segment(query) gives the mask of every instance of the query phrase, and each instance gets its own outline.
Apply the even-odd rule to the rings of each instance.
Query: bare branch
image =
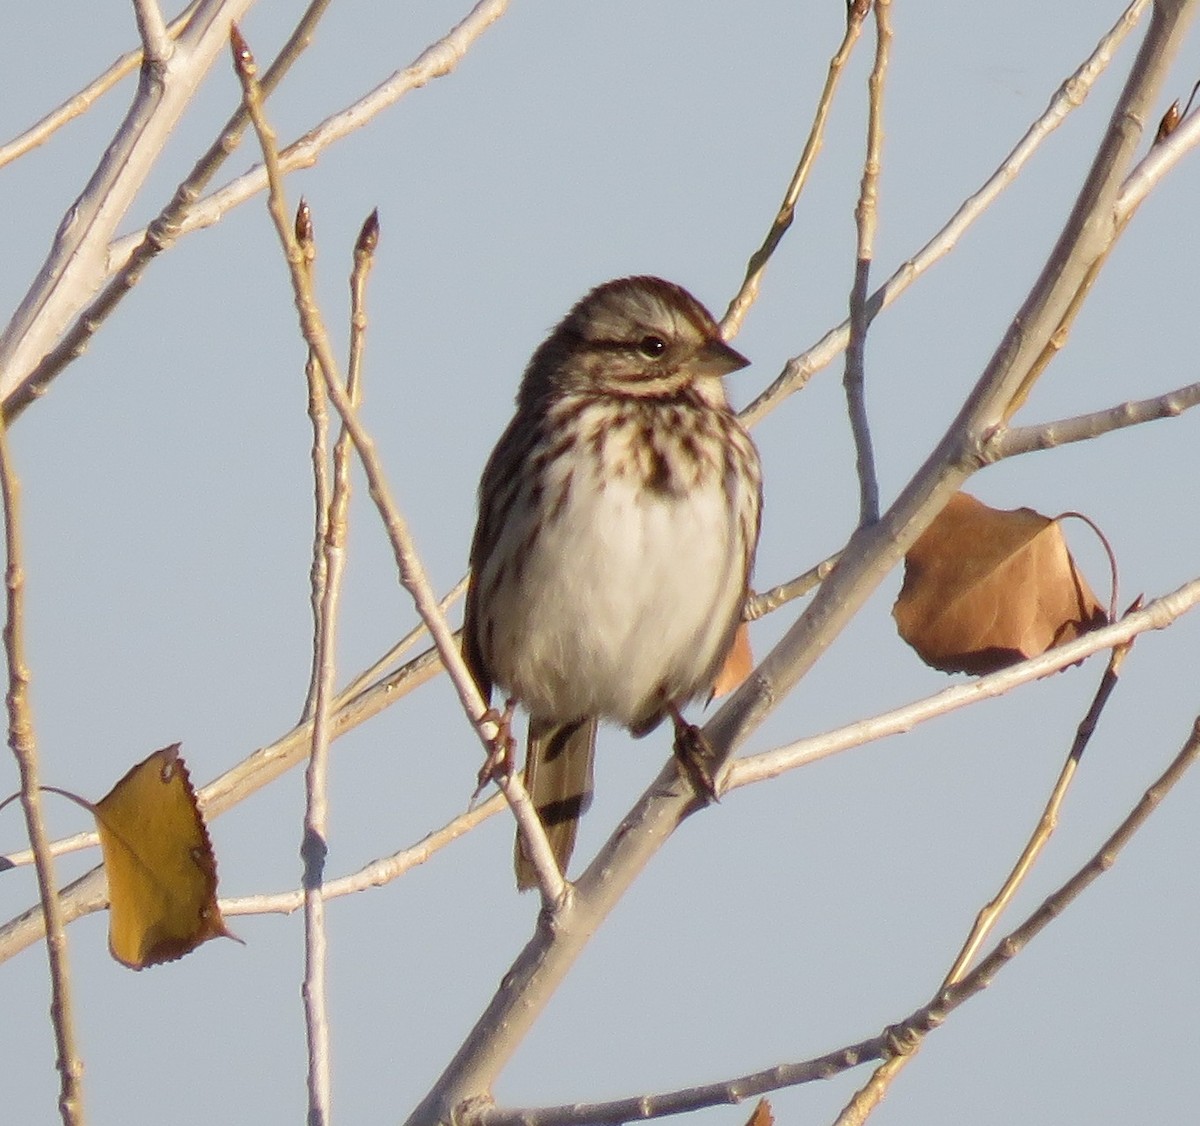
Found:
[[[135,237],[118,270],[112,270],[110,251],[108,273],[113,275],[99,295],[80,313],[55,346],[42,357],[23,382],[4,395],[0,407],[9,425],[31,403],[44,394],[51,380],[85,350],[91,338],[124,297],[140,280],[149,263],[162,251],[170,247],[178,237],[180,221],[192,206],[199,194],[231,152],[235,150],[247,123],[245,112],[239,107],[214,142],[177,189],[171,201],[148,228]],[[266,92],[272,91],[309,43],[317,23],[329,5],[330,0],[312,0],[259,85]]]
[[[1061,670],[1097,652],[1124,644],[1141,633],[1166,627],[1200,603],[1200,578],[1195,579],[1110,625],[1085,634],[1068,643],[994,673],[953,686],[928,697],[822,735],[808,737],[779,748],[733,761],[721,787],[723,793],[811,763],[846,749],[888,736],[907,732],[919,724],[977,702],[1003,695],[1015,688]]]
[[[731,301],[720,323],[722,335],[726,340],[736,336],[747,313],[757,297],[767,264],[793,222],[796,204],[823,143],[824,129],[835,91],[853,47],[860,35],[865,12],[853,7],[848,10],[847,27],[842,41],[830,62],[825,83],[804,148],[782,202],[762,245],[749,259],[743,283]]]
[[[303,256],[288,220],[282,189],[282,171],[272,131],[263,114],[255,82],[253,57],[235,28],[233,32],[234,61],[245,92],[245,102],[261,144],[269,180],[268,208],[281,241],[292,278],[295,301],[305,339],[317,356],[330,397],[352,441],[368,481],[369,492],[387,531],[401,581],[428,629],[466,714],[489,755],[501,732],[466,665],[455,638],[438,606],[404,518],[395,504],[372,439],[360,422],[341,382],[333,353],[303,265]],[[538,874],[543,905],[551,912],[566,899],[566,886],[547,841],[545,831],[516,771],[496,779],[512,809],[527,852]]]
[[[869,81],[869,104],[867,145],[859,198],[856,207],[857,244],[854,277],[849,303],[850,336],[847,349],[844,382],[848,411],[856,453],[856,465],[860,489],[860,524],[872,523],[879,518],[879,489],[865,397],[865,357],[866,339],[873,316],[867,296],[878,216],[877,200],[883,141],[882,105],[891,40],[890,0],[874,0],[876,31],[876,54]]]
[[[142,82],[127,115],[84,190],[65,215],[45,263],[0,338],[0,393],[6,400],[60,338],[72,318],[100,285],[108,269],[107,249],[116,229],[160,154],[168,136],[193,95],[199,75],[205,73],[222,46],[232,19],[239,17],[252,0],[203,0],[159,73],[161,81]]]
[[[493,794],[491,798],[453,819],[441,829],[429,834],[420,842],[387,857],[373,861],[356,872],[324,882],[323,893],[326,900],[357,893],[372,888],[384,886],[429,860],[436,853],[503,809],[505,804],[502,794]],[[288,914],[302,908],[304,901],[304,888],[286,892],[233,898],[220,901],[222,915],[281,913]]]
[[[487,1100],[458,1107],[454,1121],[461,1126],[581,1126],[585,1123],[621,1123],[639,1121],[720,1105],[735,1104],[771,1091],[829,1078],[867,1062],[912,1053],[927,1033],[940,1026],[955,1009],[990,985],[998,973],[1097,878],[1112,867],[1119,854],[1200,755],[1200,718],[1181,751],[1089,862],[1045,900],[1018,928],[1000,941],[986,959],[958,984],[941,989],[932,1001],[876,1036],[803,1062],[787,1064],[706,1085],[604,1103],[576,1103],[554,1107],[509,1109],[493,1105]]]
[[[915,256],[899,267],[883,286],[870,295],[867,306],[872,316],[895,301],[911,284],[954,248],[960,238],[1017,176],[1040,145],[1082,103],[1148,5],[1150,0],[1134,0],[1081,66],[1057,90],[1044,113],[1030,127],[991,177],[959,207],[950,220]],[[804,352],[788,361],[779,377],[740,413],[745,424],[752,426],[787,397],[802,388],[814,373],[830,363],[848,344],[850,325],[847,319]],[[1174,135],[1162,148],[1168,149],[1175,141]]]
[[[767,591],[751,596],[747,601],[743,617],[748,621],[753,621],[777,610],[789,602],[801,597],[817,586],[830,573],[840,557],[837,553],[829,557],[800,575]]]
[[[1057,826],[1059,813],[1081,757],[1094,731],[1100,715],[1116,685],[1119,668],[1133,643],[1133,639],[1114,648],[1088,712],[1080,723],[1074,740],[1039,821],[1015,865],[996,896],[981,909],[964,944],[942,983],[943,990],[960,982],[1002,914],[1033,867]],[[899,1074],[914,1057],[919,1044],[914,1044],[908,1051],[887,1060],[879,1066],[866,1084],[858,1090],[836,1120],[835,1126],[860,1126],[882,1100]]]
[[[121,56],[103,73],[57,108],[45,116],[28,129],[0,148],[0,168],[17,159],[44,143],[62,126],[87,112],[98,99],[139,66],[142,59],[141,48],[127,52]],[[174,39],[190,19],[201,0],[194,0],[167,28],[168,35]]]
[[[162,71],[174,50],[174,46],[157,0],[133,0],[133,4],[139,33],[142,43],[143,68],[153,71]]]
[[[281,171],[287,172],[313,166],[327,147],[367,124],[377,115],[414,90],[452,72],[479,38],[508,9],[508,0],[479,0],[466,17],[442,38],[427,48],[403,70],[398,71],[353,104],[330,116],[280,152]],[[178,223],[176,235],[188,234],[214,225],[228,211],[251,198],[267,186],[266,170],[261,164],[256,166],[208,196],[195,200]],[[141,230],[115,241],[109,248],[109,272],[119,271],[149,232]]]
[[[310,459],[313,479],[313,543],[310,570],[310,599],[313,633],[312,660],[309,686],[301,717],[304,721],[314,716],[322,671],[322,642],[324,592],[327,586],[328,558],[325,547],[329,529],[331,488],[328,449],[328,408],[324,382],[316,355],[310,347],[306,361],[307,412],[312,432]],[[316,251],[311,211],[305,199],[301,197],[295,217],[295,233],[302,257],[302,267],[311,277],[315,264]]]
[[[1011,428],[1003,427],[995,431],[985,443],[983,459],[988,464],[1010,457],[1080,441],[1088,440],[1118,429],[1160,419],[1177,416],[1200,403],[1200,383],[1193,383],[1150,399],[1131,401],[1104,410],[1046,423]]]
[[[45,918],[51,990],[51,1017],[55,1035],[60,1082],[59,1111],[65,1126],[76,1126],[84,1121],[82,1077],[84,1071],[77,1045],[65,924],[41,804],[40,773],[29,693],[30,675],[25,655],[24,590],[20,512],[20,488],[11,461],[7,429],[0,424],[0,495],[3,505],[6,558],[6,617],[3,634],[9,676],[6,700],[8,719],[8,741],[16,760],[20,782],[20,797],[35,863],[41,908]]]

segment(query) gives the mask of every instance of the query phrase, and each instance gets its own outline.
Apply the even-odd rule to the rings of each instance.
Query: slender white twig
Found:
[[[753,621],[775,611],[812,590],[830,573],[840,557],[837,553],[827,558],[798,576],[761,593],[753,594],[747,601],[743,615],[746,621]]]
[[[160,70],[166,63],[175,48],[157,0],[132,0],[138,29],[143,44],[143,65],[153,70]]]
[[[303,860],[305,967],[302,987],[308,1059],[307,1084],[309,1102],[308,1121],[312,1126],[325,1126],[330,1120],[330,1041],[326,979],[327,955],[323,882],[328,843],[328,765],[330,734],[330,697],[333,693],[337,612],[345,557],[344,544],[331,524],[323,549],[325,556],[324,586],[321,595],[321,618],[317,632],[318,670],[313,717],[311,747],[306,775],[306,802],[301,855]]]
[[[925,1035],[942,1025],[955,1009],[990,986],[999,972],[1115,862],[1120,853],[1200,755],[1200,722],[1198,718],[1183,748],[1091,859],[1045,900],[1014,931],[998,942],[984,961],[958,983],[942,988],[931,1001],[875,1037],[847,1045],[821,1056],[699,1086],[601,1103],[574,1103],[560,1106],[511,1108],[497,1106],[489,1099],[460,1107],[454,1121],[460,1126],[584,1126],[588,1124],[621,1124],[688,1112],[719,1105],[733,1105],[771,1091],[826,1079],[866,1063],[911,1052]]]
[[[90,299],[108,271],[108,247],[118,225],[156,163],[170,133],[191,100],[200,76],[205,73],[224,43],[230,22],[241,15],[253,0],[203,0],[176,42],[170,58],[156,73],[159,80],[140,83],[132,105],[85,188],[66,213],[46,260],[0,338],[0,396],[7,398],[59,339],[73,317]]]
[[[490,757],[500,731],[478,689],[430,586],[404,517],[395,503],[373,441],[361,423],[342,386],[328,336],[304,274],[302,255],[288,220],[282,189],[282,169],[271,130],[254,95],[254,62],[248,48],[234,28],[234,60],[246,94],[246,103],[261,143],[269,180],[268,207],[283,247],[293,282],[295,300],[305,338],[318,357],[329,395],[353,443],[368,482],[369,492],[387,531],[401,581],[426,624],[466,714]],[[556,910],[566,899],[566,886],[539,818],[517,772],[511,770],[496,779],[512,809],[526,852],[537,873],[543,904],[550,911]]]
[[[750,257],[742,284],[730,303],[720,323],[722,336],[727,340],[736,336],[746,315],[757,298],[766,267],[793,222],[797,202],[823,143],[824,129],[838,83],[860,33],[866,9],[860,5],[849,5],[847,23],[843,38],[828,67],[825,83],[806,142],[783,199],[762,244]]]
[[[1085,99],[1151,1],[1134,0],[1079,68],[1061,84],[1044,113],[1037,119],[988,180],[958,208],[938,233],[868,298],[868,308],[873,315],[895,301],[909,286],[954,248],[964,233],[1016,178],[1037,149]],[[849,340],[850,326],[848,318],[803,352],[788,361],[779,377],[742,411],[742,420],[751,426],[776,407],[785,398],[801,388],[815,372],[827,365],[845,348]]]
[[[277,741],[254,752],[198,792],[199,803],[208,821],[229,810],[306,758],[311,742],[311,724],[302,722]],[[341,735],[379,714],[441,671],[441,664],[435,651],[425,652],[365,689],[352,694],[342,694],[336,702],[333,736]],[[102,869],[97,866],[61,890],[60,901],[65,923],[108,906]],[[42,938],[46,927],[40,903],[0,926],[0,963]],[[79,834],[60,843],[62,852],[97,846],[97,837],[93,834]],[[32,857],[20,852],[9,859],[27,864]]]
[[[1116,212],[1118,220],[1124,220],[1137,209],[1150,192],[1179,161],[1200,143],[1200,108],[1188,114],[1168,137],[1156,142],[1128,176],[1117,199]]]
[[[866,338],[874,315],[868,303],[868,286],[878,219],[878,190],[883,148],[883,98],[891,40],[890,0],[874,0],[876,35],[876,52],[869,80],[869,104],[866,151],[859,195],[855,210],[857,237],[854,278],[849,299],[850,334],[847,347],[843,382],[856,454],[856,465],[860,494],[860,524],[869,524],[879,517],[879,487],[866,403],[865,376]]]
[[[324,380],[320,372],[317,358],[310,347],[305,365],[307,408],[312,434],[310,457],[313,479],[313,543],[310,567],[310,598],[313,632],[312,660],[309,686],[301,716],[302,720],[312,718],[316,705],[324,655],[320,636],[324,620],[323,607],[328,565],[326,547],[331,511],[331,495],[328,444],[328,411]],[[311,275],[314,268],[316,251],[311,212],[306,200],[301,196],[296,215],[295,232],[303,257],[302,267]]]
[[[1107,254],[1121,231],[1108,220],[1140,139],[1139,124],[1145,121],[1185,33],[1193,0],[1158,4],[1066,224],[1033,285],[976,384],[936,447],[880,520],[855,531],[842,558],[806,610],[703,728],[719,772],[739,744],[764,721],[845,627],[909,547],[977,466],[983,441],[999,424],[1095,267]],[[575,884],[575,895],[552,932],[536,933],[505,974],[500,987],[435,1084],[409,1116],[408,1126],[431,1126],[482,1100],[597,926],[694,805],[694,796],[678,783],[673,766],[657,778]]]
[[[1039,424],[997,430],[986,443],[983,457],[987,463],[1018,455],[1094,438],[1111,431],[1152,421],[1176,416],[1200,404],[1200,383],[1194,383],[1152,398],[1128,402],[1103,410]]]
[[[18,386],[2,398],[3,417],[10,423],[26,408],[44,394],[51,380],[84,351],[89,341],[125,297],[137,285],[151,261],[177,241],[179,222],[230,154],[237,148],[247,123],[244,112],[239,107],[178,188],[167,205],[143,232],[143,236],[95,299],[88,302],[52,348],[47,351]],[[265,91],[273,90],[311,41],[313,33],[331,0],[311,0],[259,85]]]
[[[324,868],[328,846],[328,763],[331,735],[331,702],[334,695],[337,611],[344,569],[350,483],[344,437],[336,445],[332,489],[327,480],[327,418],[324,383],[317,358],[310,347],[306,371],[310,417],[313,423],[313,470],[317,507],[312,574],[315,616],[313,675],[310,696],[312,719],[311,748],[306,776],[306,808],[301,852],[304,862],[305,975],[302,989],[308,1054],[309,1123],[322,1126],[329,1121],[331,1098],[330,1043],[326,981],[327,947],[325,916]],[[357,406],[360,383],[361,333],[364,326],[361,310],[362,280],[371,260],[355,251],[355,273],[361,284],[352,287],[356,302],[352,318],[352,347],[346,392],[351,403]],[[309,208],[301,202],[294,231],[302,254],[301,268],[311,288],[315,249]],[[246,98],[255,100],[251,113],[261,115],[260,90],[248,84]]]
[[[1126,642],[1144,631],[1162,629],[1200,603],[1200,578],[1196,578],[1108,626],[1087,633],[1066,644],[986,676],[955,685],[933,695],[821,735],[812,736],[732,762],[721,786],[722,793],[766,779],[853,747],[907,731],[924,722],[981,701],[1003,695],[1017,687],[1063,669],[1091,655]]]
[[[83,1066],[76,1041],[68,951],[63,914],[42,810],[38,758],[29,693],[30,674],[25,655],[24,601],[25,581],[22,559],[19,485],[10,457],[7,428],[0,424],[0,492],[4,517],[6,610],[3,638],[8,667],[7,713],[8,717],[8,741],[16,759],[20,782],[20,796],[36,870],[41,907],[46,923],[47,950],[51,987],[51,1017],[54,1030],[60,1079],[59,1112],[66,1126],[83,1124]]]
[[[0,147],[0,168],[24,155],[47,141],[59,128],[88,111],[99,98],[140,65],[143,51],[139,48],[122,55],[99,76],[29,128]],[[173,39],[191,18],[200,0],[193,0],[167,28],[168,33]]]
[[[331,1090],[330,1049],[327,986],[327,933],[325,923],[325,886],[324,869],[328,846],[328,764],[331,735],[331,702],[334,695],[337,611],[345,564],[348,517],[351,488],[349,439],[344,427],[333,450],[333,477],[323,541],[313,547],[324,555],[324,568],[314,568],[314,597],[319,596],[320,609],[315,636],[312,745],[306,777],[307,798],[302,855],[304,859],[305,973],[303,987],[308,1053],[309,1124],[323,1126],[330,1121]],[[365,327],[364,290],[378,236],[378,217],[373,213],[355,247],[351,286],[351,342],[346,391],[350,404],[357,409],[361,393],[361,365]],[[303,251],[313,246],[309,209],[301,205],[296,230]],[[314,432],[314,444],[322,453],[320,469],[313,458],[318,493],[322,493],[325,434],[319,427]],[[308,368],[310,405],[316,395],[318,371],[310,351]],[[305,253],[305,269],[311,286],[311,253]],[[300,216],[307,220],[302,229]]]
[[[314,165],[326,148],[369,123],[373,118],[411,92],[453,71],[477,39],[506,12],[510,0],[479,0],[464,19],[443,37],[427,48],[405,68],[396,72],[357,101],[327,118],[294,142],[280,150],[280,167],[285,173]],[[264,165],[256,166],[209,195],[197,200],[179,224],[179,234],[186,234],[214,225],[231,209],[252,198],[267,187],[267,174]],[[109,273],[117,272],[146,234],[143,229],[117,240],[109,247]]]
[[[488,800],[477,805],[452,820],[442,828],[428,835],[418,843],[384,858],[375,860],[353,873],[326,881],[323,886],[323,896],[327,900],[353,894],[372,888],[382,887],[429,860],[439,851],[503,809],[505,802],[502,795],[494,794]],[[288,915],[304,905],[304,888],[286,892],[223,899],[220,904],[222,915],[281,913]]]

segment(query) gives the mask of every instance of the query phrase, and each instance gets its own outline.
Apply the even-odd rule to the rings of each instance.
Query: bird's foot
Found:
[[[489,783],[509,779],[514,768],[516,744],[511,732],[511,721],[515,706],[515,700],[509,699],[502,713],[490,707],[480,721],[493,723],[498,730],[491,740],[488,755],[477,776],[477,786],[469,803],[473,806]]]
[[[673,751],[680,774],[690,783],[697,796],[706,804],[716,803],[719,799],[716,772],[718,765],[716,754],[700,729],[684,720],[677,707],[671,704],[668,709],[675,727],[675,736]]]

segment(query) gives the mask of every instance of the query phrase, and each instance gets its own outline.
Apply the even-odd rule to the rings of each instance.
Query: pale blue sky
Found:
[[[776,209],[841,31],[841,3],[516,2],[452,75],[416,92],[287,184],[316,213],[321,296],[341,342],[350,241],[373,206],[384,227],[370,290],[366,418],[438,589],[461,576],[474,517],[474,486],[531,350],[580,293],[613,275],[652,271],[683,284],[720,314]],[[310,491],[301,345],[282,260],[260,198],[165,255],[74,366],[12,431],[25,499],[32,694],[45,780],[95,798],[152,749],[180,739],[194,778],[204,783],[293,725],[308,686]],[[928,999],[1031,829],[1101,672],[1094,662],[1003,699],[738,793],[683,826],[601,930],[494,1092],[505,1105],[592,1100],[703,1082],[813,1055],[874,1034]],[[1193,871],[1200,777],[1188,777],[1106,877],[928,1042],[871,1121],[879,1126],[1172,1120],[1190,1103],[1200,983],[1189,952],[1200,921]],[[98,1126],[302,1121],[301,916],[233,919],[247,946],[215,941],[178,964],[134,975],[108,959],[103,913],[70,927],[90,1120]],[[396,884],[329,905],[335,1120],[357,1126],[401,1120],[439,1074],[531,930],[538,903],[511,888],[511,822],[498,817]],[[879,279],[914,252],[989,173],[1119,13],[1119,3],[968,5],[935,0],[895,8],[877,256]],[[980,372],[1058,232],[1136,48],[1131,40],[1094,93],[959,247],[875,324],[868,350],[869,395],[885,503],[924,459]],[[1153,395],[1196,379],[1195,263],[1200,166],[1193,156],[1162,185],[1128,229],[1070,338],[1019,419],[1029,423]],[[1195,477],[1198,415],[994,467],[969,486],[993,506],[1085,511],[1104,528],[1120,557],[1123,599],[1166,592],[1200,573]],[[480,751],[446,683],[437,682],[337,744],[332,770],[330,875],[413,843],[466,805]],[[1200,618],[1139,641],[1069,799],[1061,828],[1010,917],[1014,925],[1096,848],[1180,746],[1196,712]],[[744,403],[844,314],[851,278],[869,40],[851,65],[812,184],[736,346],[754,362],[731,386]],[[768,479],[757,586],[783,581],[842,545],[858,502],[837,361],[757,428]],[[468,10],[465,0],[388,5],[335,2],[312,49],[269,105],[282,137],[292,137],[406,63]],[[950,681],[919,664],[891,627],[897,574],[748,746],[757,751],[932,693]],[[135,43],[130,6],[110,1],[82,19],[75,4],[49,0],[0,14],[1,134],[12,137]],[[0,172],[0,309],[13,309],[130,99],[131,80],[40,150]],[[56,1085],[43,952],[36,948],[0,966],[0,1091],[11,1122],[53,1122]],[[303,783],[296,771],[211,826],[226,895],[296,886]],[[413,623],[385,539],[361,489],[355,501],[339,668],[357,673]],[[590,856],[663,764],[668,741],[606,731],[578,857]],[[154,215],[236,102],[236,81],[223,62],[209,78],[124,230]],[[830,1122],[866,1070],[772,1096],[779,1122]],[[302,4],[255,7],[243,30],[265,60]],[[33,901],[32,873],[0,873],[2,919]],[[1200,69],[1193,36],[1161,101],[1187,94]],[[1095,587],[1107,588],[1101,551],[1071,530]],[[795,617],[793,608],[755,627],[760,655]],[[85,828],[79,809],[49,803],[56,834]],[[0,849],[21,846],[20,816],[0,813]],[[704,1112],[707,1123],[742,1123],[749,1107]],[[95,863],[91,854],[59,865],[70,876]],[[0,765],[0,792],[15,789],[15,770]]]

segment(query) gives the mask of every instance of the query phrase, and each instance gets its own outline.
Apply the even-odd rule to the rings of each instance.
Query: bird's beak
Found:
[[[712,338],[699,352],[698,359],[704,374],[719,377],[724,376],[749,365],[750,361],[740,353],[718,338]]]

